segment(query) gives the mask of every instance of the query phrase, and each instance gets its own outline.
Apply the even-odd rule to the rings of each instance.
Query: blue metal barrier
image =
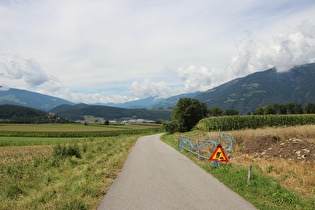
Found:
[[[222,147],[223,149],[224,150],[228,152],[227,156],[229,156],[232,148],[233,146],[233,142],[231,138],[226,134],[218,135],[214,136],[207,134],[206,138],[212,138],[210,137],[218,138],[218,142],[214,141],[209,141],[201,145],[195,146],[193,145],[191,141],[197,141],[197,139],[193,139],[189,137],[186,137],[189,139],[185,141],[185,137],[186,136],[181,136],[179,148],[178,149],[174,148],[175,149],[181,151],[183,150],[183,145],[187,145],[188,143],[190,149],[189,150],[188,149],[184,147],[185,150],[187,150],[191,153],[193,149],[194,150],[201,148],[210,144],[213,144],[215,148],[216,147],[220,144],[220,140],[221,138],[225,138],[229,140],[230,142],[229,147],[227,148]],[[214,166],[218,166],[220,164],[216,161],[212,161]],[[199,153],[198,156],[201,156]],[[194,153],[196,154],[195,151]]]

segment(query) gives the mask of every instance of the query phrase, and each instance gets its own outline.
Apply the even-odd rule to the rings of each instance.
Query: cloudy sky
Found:
[[[242,77],[254,72],[265,70],[275,66],[280,73],[296,65],[315,62],[315,0],[227,0],[223,1],[213,0],[0,0],[0,83],[2,87],[24,89],[59,97],[74,102],[94,103],[98,102],[105,103],[110,102],[119,103],[151,96],[166,97],[179,94],[206,90],[238,77]]]

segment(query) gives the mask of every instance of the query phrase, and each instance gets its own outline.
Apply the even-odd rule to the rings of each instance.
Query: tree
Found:
[[[178,125],[173,121],[169,122],[163,122],[163,126],[167,133],[168,132],[170,134],[172,134],[178,131]]]
[[[275,104],[273,105],[273,109],[274,109],[276,114],[279,114],[280,112],[281,105],[277,104]]]
[[[301,104],[297,103],[290,103],[286,105],[288,109],[289,114],[303,114],[303,108]]]
[[[239,115],[239,111],[237,110],[230,109],[226,109],[225,114],[227,116]]]
[[[185,132],[189,131],[203,118],[207,115],[207,105],[203,102],[200,103],[197,99],[185,98],[180,98],[178,102],[176,107],[174,107],[172,115],[172,121],[177,125],[179,133],[180,132]]]
[[[297,103],[296,102],[295,107],[296,114],[303,114],[304,112],[302,104]]]
[[[271,115],[276,114],[276,112],[274,108],[273,109],[272,105],[268,105],[264,107],[263,106],[264,115]]]
[[[315,104],[311,103],[309,103],[309,104],[305,106],[305,110],[307,114],[314,114],[315,112]]]
[[[222,109],[217,107],[212,107],[214,108],[209,109],[209,114],[212,116],[219,116],[223,115],[223,110]]]
[[[109,125],[109,121],[107,120],[105,120],[104,125]]]
[[[279,105],[279,114],[285,115],[286,113],[287,115],[287,108],[288,110],[287,105]]]
[[[254,109],[253,115],[263,115],[264,111],[262,107],[259,108],[258,107],[255,111]]]
[[[287,106],[289,114],[295,114],[295,104],[293,103],[288,103]]]

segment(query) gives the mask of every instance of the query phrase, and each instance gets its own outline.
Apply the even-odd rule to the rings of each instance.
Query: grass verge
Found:
[[[261,168],[255,164],[253,167],[250,182],[247,183],[248,168],[239,165],[223,164],[218,167],[213,166],[211,162],[198,160],[194,155],[186,155],[192,160],[201,167],[218,179],[228,187],[240,195],[258,208],[261,209],[315,209],[315,201],[314,197],[305,197],[303,198],[293,191],[286,189],[280,185],[279,179],[265,176]],[[177,140],[175,135],[163,135],[161,140],[175,148],[177,147]]]
[[[129,151],[140,135],[120,135],[122,136],[104,138],[99,141],[55,146],[51,149],[47,149],[46,153],[34,153],[27,156],[17,154],[9,157],[4,161],[0,160],[0,203],[1,209],[95,209],[101,200],[111,184],[118,174],[124,163]],[[18,153],[20,147],[15,147]],[[38,147],[49,147],[47,146],[35,146]]]
[[[60,144],[69,144],[73,143],[99,141],[97,140],[105,139],[100,137],[98,138],[91,138],[93,137],[87,138],[54,138],[34,137],[0,137],[0,148],[2,147],[21,146],[25,146],[44,145],[55,145],[59,143]]]

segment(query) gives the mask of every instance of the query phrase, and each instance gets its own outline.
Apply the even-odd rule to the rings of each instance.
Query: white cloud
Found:
[[[125,96],[117,95],[112,95],[108,97],[103,95],[102,93],[85,94],[83,93],[74,93],[69,89],[67,89],[63,92],[54,96],[58,97],[63,98],[72,102],[77,103],[85,103],[89,104],[98,103],[122,103],[135,100],[139,98]]]
[[[176,71],[178,71],[178,75],[183,82],[184,84],[184,90],[186,93],[200,91],[204,91],[210,88],[212,84],[212,81],[215,82],[215,79],[213,74],[212,71],[205,67],[201,66],[202,67],[197,67],[192,65],[187,68],[180,68]]]
[[[57,79],[47,75],[42,69],[39,63],[38,63],[32,59],[20,57],[16,55],[15,56],[11,56],[3,54],[1,55],[0,56],[0,74],[2,78],[3,79],[7,79],[16,80],[20,82],[25,83],[28,87],[33,88],[35,88],[47,82],[48,82],[52,85],[59,80],[57,80]]]
[[[173,94],[174,94],[174,90],[169,87],[168,86],[166,82],[157,82],[159,83],[152,82],[148,79],[145,79],[142,83],[140,82],[134,81],[128,88],[128,92],[134,96],[138,98],[145,98],[151,96],[157,96],[161,98],[167,97]]]
[[[274,66],[283,72],[293,65],[314,61],[314,26],[315,2],[311,0],[292,1],[288,0],[275,0],[255,1],[250,0],[232,1],[201,1],[177,0],[171,1],[123,0],[109,1],[93,0],[89,1],[81,0],[28,0],[26,1],[0,1],[0,53],[7,55],[22,55],[19,57],[9,56],[13,62],[2,61],[0,82],[10,87],[39,89],[51,94],[60,95],[69,100],[89,102],[100,101],[124,102],[132,99],[153,96],[165,97],[186,92],[202,91],[232,79]],[[244,39],[244,31],[250,31]],[[233,47],[237,41],[238,48]]]
[[[231,77],[239,76],[243,76],[256,71],[266,70],[267,68],[276,67],[279,72],[287,71],[294,66],[312,62],[315,58],[315,38],[312,32],[315,32],[315,25],[313,25],[308,21],[304,21],[292,29],[284,32],[273,35],[268,38],[255,38],[252,34],[248,33],[248,38],[242,43],[240,43],[241,47],[239,54],[233,57],[229,67],[229,73]]]

